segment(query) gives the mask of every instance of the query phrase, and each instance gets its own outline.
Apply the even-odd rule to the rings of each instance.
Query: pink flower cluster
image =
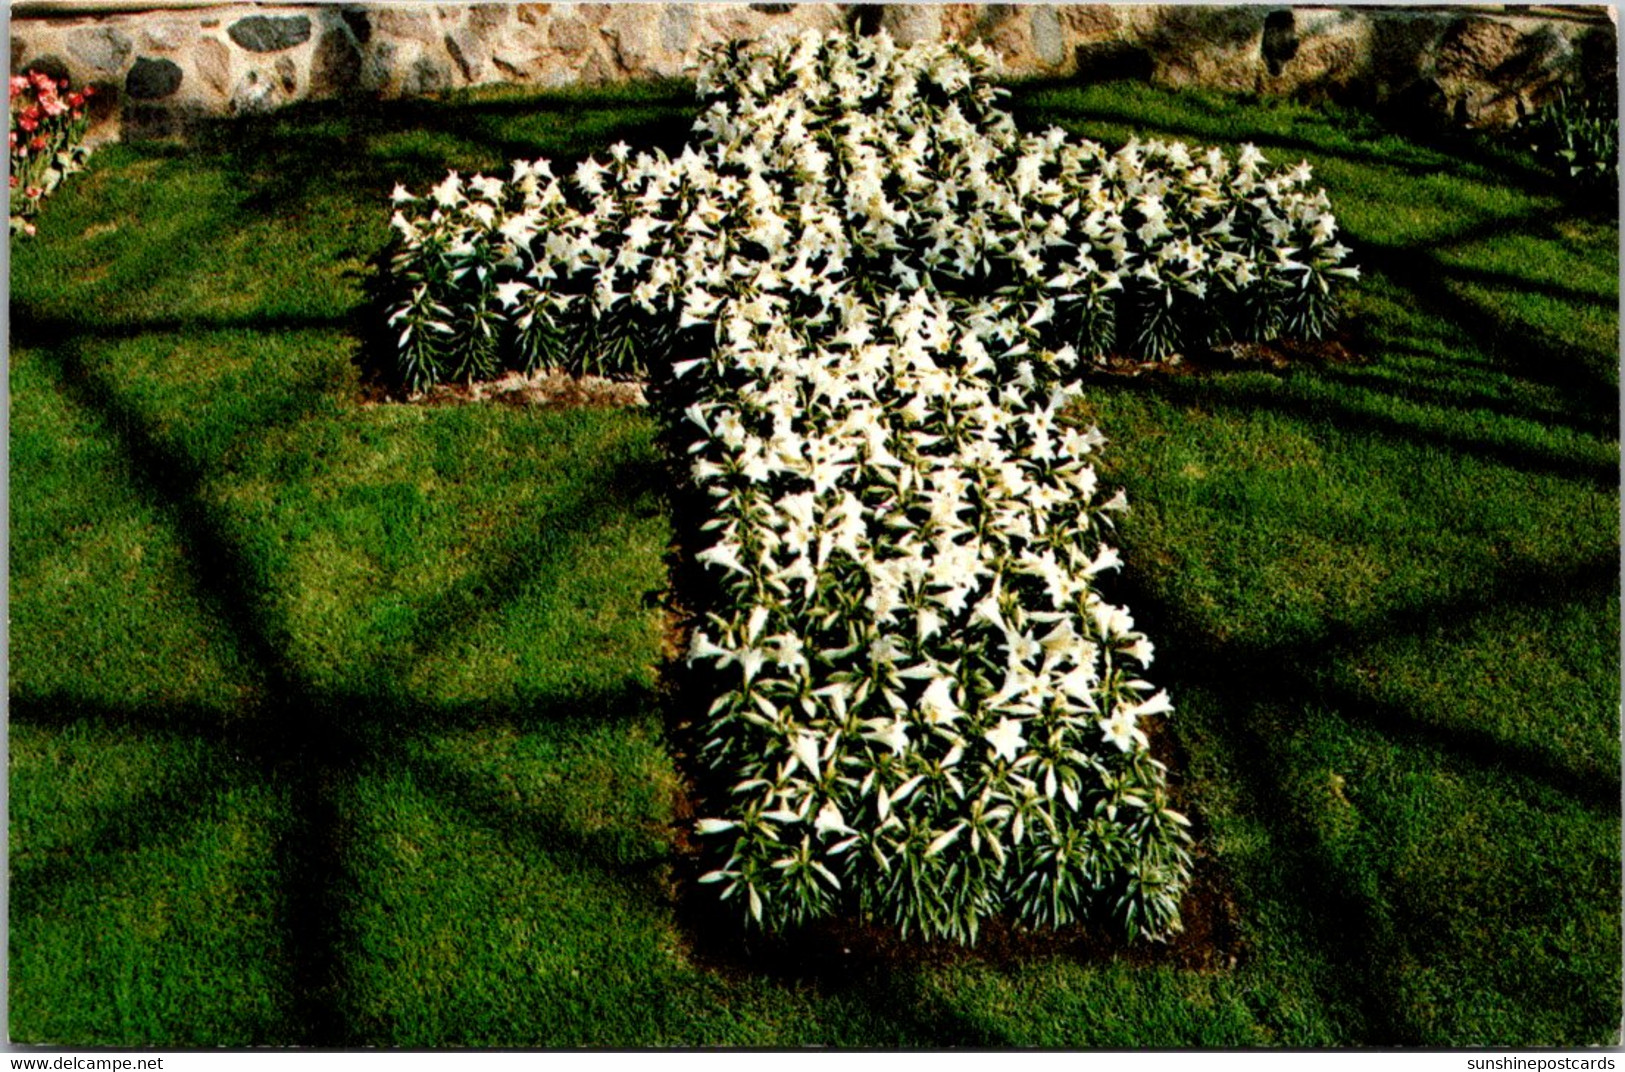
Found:
[[[25,219],[38,211],[40,201],[59,184],[62,178],[80,167],[88,151],[81,145],[88,122],[85,104],[96,92],[89,86],[70,92],[67,79],[57,80],[41,72],[33,71],[9,77],[11,125],[8,137],[11,167],[10,181],[12,230],[32,234],[35,228]]]
[[[38,70],[9,78],[9,97],[14,127],[28,133],[34,133],[44,121],[67,115],[74,121],[82,119],[84,102],[96,92],[92,86],[62,96],[68,85],[68,80],[55,81]],[[23,108],[19,111],[17,104],[19,98],[32,93],[33,102],[25,100]],[[16,143],[16,129],[13,133],[13,148]]]

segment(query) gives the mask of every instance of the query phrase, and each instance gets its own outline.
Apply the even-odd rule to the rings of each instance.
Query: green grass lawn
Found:
[[[545,97],[491,94],[352,111],[321,105],[204,133],[189,147],[107,147],[46,206],[38,238],[11,245],[10,1036],[17,1042],[86,1046],[1139,1046],[1566,1045],[1615,1042],[1621,1018],[1617,222],[1571,210],[1523,160],[1475,145],[1408,142],[1352,115],[1118,87],[1024,87],[1017,112],[1110,142],[1136,131],[1208,144],[1256,141],[1273,162],[1310,160],[1367,274],[1348,300],[1363,361],[1093,383],[1088,401],[1111,440],[1111,477],[1131,491],[1121,595],[1158,645],[1157,675],[1179,706],[1167,743],[1202,838],[1201,876],[1233,903],[1234,967],[1186,969],[1175,959],[1048,954],[830,958],[801,972],[764,958],[720,957],[679,907],[675,765],[661,708],[663,558],[671,537],[653,421],[636,410],[367,405],[354,366],[367,261],[387,239],[387,191],[528,156],[578,154],[616,141],[679,143],[692,109],[682,86]]]

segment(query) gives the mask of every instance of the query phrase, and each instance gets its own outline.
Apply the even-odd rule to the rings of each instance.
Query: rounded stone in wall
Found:
[[[461,71],[466,82],[474,83],[480,80],[488,57],[485,49],[477,35],[465,28],[459,28],[447,33],[444,38],[444,45],[448,53]]]
[[[1612,27],[1599,27],[1588,28],[1575,40],[1574,45],[1583,85],[1595,93],[1611,95],[1617,92],[1619,45],[1616,30]]]
[[[1058,12],[1053,5],[1034,5],[1030,17],[1033,46],[1041,63],[1047,66],[1054,67],[1061,65],[1067,58],[1066,42]]]
[[[210,37],[200,40],[192,53],[192,69],[201,81],[217,94],[224,94],[230,85],[230,50],[221,40]]]
[[[1121,24],[1118,15],[1107,4],[1067,4],[1059,7],[1058,14],[1061,22],[1073,40],[1098,40],[1117,36]]]
[[[1370,51],[1370,29],[1368,21],[1353,19],[1322,19],[1317,21],[1299,18],[1295,15],[1293,33],[1295,41],[1289,57],[1281,47],[1280,37],[1272,46],[1267,29],[1260,53],[1266,70],[1259,83],[1261,91],[1270,95],[1289,94],[1311,103],[1329,100],[1356,106],[1368,106],[1372,103],[1369,82],[1363,77]]]
[[[68,36],[67,49],[70,56],[79,63],[102,72],[115,72],[121,69],[133,51],[133,44],[129,37],[110,27],[102,26],[79,29]]]
[[[230,96],[229,109],[234,114],[251,114],[265,112],[277,107],[286,101],[287,95],[281,84],[282,79],[259,69],[249,69],[238,82]]]
[[[621,80],[626,73],[599,53],[594,53],[580,66],[577,81],[581,84],[591,86],[612,84]]]
[[[407,71],[402,81],[401,90],[405,95],[414,95],[438,92],[451,88],[453,84],[452,73],[448,65],[426,56],[415,61]]]
[[[256,16],[244,17],[232,23],[227,32],[231,39],[241,47],[250,51],[262,53],[280,51],[295,47],[310,39],[312,32],[310,18],[303,16]]]
[[[553,21],[548,28],[548,40],[553,47],[566,54],[575,55],[590,50],[599,36],[593,28],[579,18],[568,18]]]
[[[397,57],[399,49],[395,43],[388,40],[378,40],[373,42],[363,55],[360,76],[360,84],[363,89],[389,96],[398,92],[397,71]]]
[[[676,54],[685,53],[692,39],[694,28],[694,20],[692,6],[685,4],[670,4],[665,6],[660,22],[661,41],[667,51]]]
[[[360,81],[362,70],[362,54],[355,42],[342,30],[336,27],[324,32],[317,45],[312,61],[310,80],[310,91],[316,95],[332,95],[349,89]]]
[[[985,44],[999,56],[1007,74],[1019,73],[1031,65],[1025,60],[1030,54],[1030,21],[1023,25],[1030,16],[1020,4],[988,5],[985,9],[986,14],[979,28]]]
[[[1297,30],[1295,18],[1291,9],[1281,9],[1270,12],[1266,17],[1260,45],[1260,52],[1270,76],[1279,76],[1285,68],[1298,54],[1301,42]]]
[[[941,15],[940,9],[933,5],[887,5],[880,9],[880,27],[885,29],[901,46],[937,40],[942,34]]]
[[[419,41],[426,44],[434,44],[440,35],[433,11],[418,8],[400,9],[383,8],[371,10],[374,33],[384,37],[396,37]]]
[[[475,5],[469,10],[468,25],[476,33],[487,34],[506,25],[512,17],[513,11],[510,5],[502,3],[484,3]]]
[[[178,91],[184,79],[182,68],[171,60],[161,58],[139,57],[131,68],[125,80],[125,92],[128,97],[137,100],[153,100],[167,98]]]
[[[1516,28],[1482,17],[1465,17],[1452,24],[1441,39],[1435,58],[1435,68],[1440,76],[1484,79],[1516,56],[1524,37]]]
[[[186,23],[175,21],[151,23],[142,27],[141,34],[141,44],[144,51],[152,51],[167,52],[176,50],[185,44],[190,34],[190,28]]]

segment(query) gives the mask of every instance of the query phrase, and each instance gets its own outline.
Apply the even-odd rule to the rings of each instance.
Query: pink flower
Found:
[[[10,76],[9,83],[9,94],[10,98],[14,99],[27,88],[28,82],[27,77],[20,75]]]
[[[41,136],[37,136],[28,143],[30,148],[36,151],[43,151],[47,146],[47,141],[45,137]]]
[[[35,186],[30,186],[25,191],[25,195],[31,199],[37,199],[41,197],[44,192],[42,188]]]

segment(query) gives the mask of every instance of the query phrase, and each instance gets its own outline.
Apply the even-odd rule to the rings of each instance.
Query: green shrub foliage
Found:
[[[546,162],[517,163],[509,180],[452,176],[423,198],[398,189],[395,308],[403,373],[414,384],[500,362],[630,372],[654,362],[668,419],[707,514],[697,560],[712,580],[687,656],[708,696],[701,757],[717,786],[697,827],[716,864],[704,877],[751,920],[773,928],[852,910],[910,933],[966,941],[996,912],[1039,926],[1108,917],[1133,936],[1174,932],[1190,865],[1188,836],[1145,731],[1173,705],[1146,677],[1154,646],[1095,585],[1120,559],[1109,541],[1125,496],[1100,486],[1092,461],[1105,440],[1072,407],[1079,365],[1114,350],[1157,359],[1197,342],[1326,330],[1338,277],[1353,276],[1323,193],[1310,191],[1307,166],[1271,172],[1261,156],[1134,141],[1114,153],[1056,130],[1024,135],[1001,108],[981,50],[812,35],[757,51],[731,46],[714,53],[697,83],[704,107],[689,148],[675,158],[618,147],[557,177]]]
[[[1555,101],[1536,112],[1532,123],[1531,144],[1536,154],[1561,177],[1571,182],[1581,191],[1614,194],[1618,181],[1618,121],[1617,106],[1611,95],[1607,101],[1592,97],[1571,96],[1564,90]]]

